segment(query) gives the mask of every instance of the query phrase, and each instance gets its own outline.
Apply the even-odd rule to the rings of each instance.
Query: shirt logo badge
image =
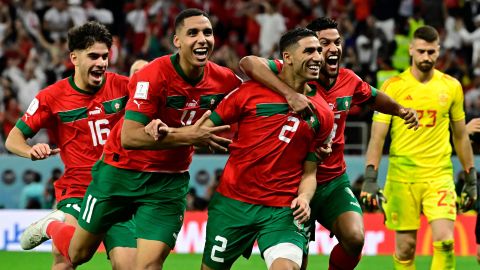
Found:
[[[134,96],[134,99],[141,99],[146,100],[148,96],[149,84],[149,82],[140,81],[142,82],[137,82],[136,89]]]

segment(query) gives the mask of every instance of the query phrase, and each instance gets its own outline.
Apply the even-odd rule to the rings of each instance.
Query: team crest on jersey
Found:
[[[118,102],[114,102],[112,105],[112,109],[117,112],[120,110],[121,106],[120,102],[116,101]]]
[[[34,98],[30,104],[26,112],[29,115],[33,115],[37,110],[39,106],[39,100],[36,98]]]
[[[445,93],[441,93],[440,95],[439,93],[439,105],[442,106],[446,106],[448,102],[449,98],[449,95]]]
[[[148,96],[149,82],[148,82],[140,81],[142,82],[137,82],[136,89],[134,96],[134,99],[141,99],[146,100]]]

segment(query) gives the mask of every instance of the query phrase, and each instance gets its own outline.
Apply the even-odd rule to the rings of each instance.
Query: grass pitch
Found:
[[[44,252],[14,252],[0,251],[0,269],[5,270],[9,269],[16,270],[46,270],[50,269],[52,258],[50,253]],[[191,270],[200,269],[201,258],[201,254],[178,254],[172,253],[167,259],[163,269],[170,270]],[[393,269],[392,256],[364,256],[356,269],[360,270],[385,269]],[[264,270],[267,268],[259,255],[254,255],[248,260],[241,258],[233,265],[232,270]],[[91,261],[77,268],[80,270],[106,270],[111,269],[109,262],[104,253],[97,253]],[[472,255],[467,257],[456,257],[456,269],[460,270],[465,269],[479,269],[480,267]],[[309,257],[309,265],[308,269],[328,269],[328,256],[313,255]],[[430,269],[431,256],[419,256],[416,260],[417,270]]]

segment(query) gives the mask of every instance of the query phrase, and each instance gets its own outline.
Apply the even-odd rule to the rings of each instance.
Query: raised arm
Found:
[[[252,79],[257,81],[285,97],[287,101],[290,106],[294,111],[299,112],[308,111],[311,115],[313,112],[310,107],[310,102],[307,97],[297,92],[282,81],[269,69],[268,61],[264,58],[251,55],[243,57],[240,61],[239,65],[242,71],[248,76]]]

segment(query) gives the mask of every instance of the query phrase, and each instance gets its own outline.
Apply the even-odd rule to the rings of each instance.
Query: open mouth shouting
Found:
[[[201,62],[206,61],[206,60],[208,56],[208,52],[209,52],[208,48],[196,48],[198,49],[194,49],[193,52],[194,55],[197,60],[197,61]]]
[[[90,78],[92,82],[93,85],[97,85],[101,84],[103,79],[103,75],[105,74],[105,70],[93,70],[89,72]]]
[[[339,55],[331,55],[327,57],[325,61],[325,64],[327,68],[328,73],[335,73],[338,71],[339,65]]]

